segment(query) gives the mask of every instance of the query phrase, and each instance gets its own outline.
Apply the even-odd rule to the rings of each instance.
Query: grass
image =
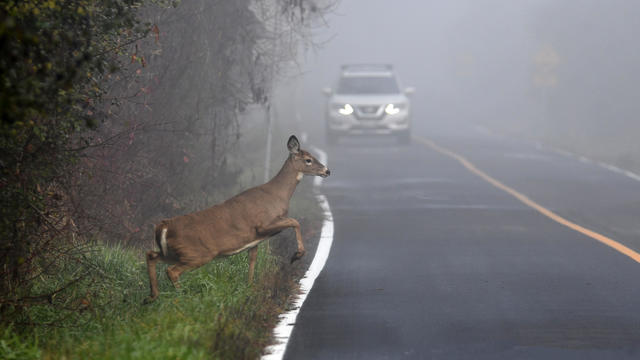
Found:
[[[12,327],[5,328],[0,334],[0,359],[62,359],[203,359],[208,358],[232,359],[255,358],[269,341],[269,331],[291,288],[286,279],[277,276],[281,269],[277,258],[260,249],[256,270],[257,279],[251,287],[246,281],[248,274],[247,256],[243,254],[213,262],[199,269],[185,274],[181,279],[182,289],[175,290],[163,273],[166,266],[160,266],[160,298],[151,305],[141,305],[148,292],[148,280],[142,254],[135,250],[118,247],[95,246],[88,258],[103,277],[99,280],[81,284],[69,290],[79,294],[84,306],[60,320],[60,311],[48,305],[31,306],[24,314],[32,321],[46,324],[58,318],[50,326],[36,326],[29,332],[20,333]],[[66,274],[59,274],[59,281],[73,274],[73,267],[69,267]],[[39,286],[55,286],[51,283]]]
[[[23,342],[19,335],[14,332],[14,328],[10,326],[4,329],[0,329],[0,359],[13,360],[21,360],[40,359],[41,353],[37,342]]]

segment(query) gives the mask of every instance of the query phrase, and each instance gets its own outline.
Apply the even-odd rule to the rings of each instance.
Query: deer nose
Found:
[[[328,170],[327,168],[325,172],[326,176],[329,176],[331,172],[330,172],[329,168]]]

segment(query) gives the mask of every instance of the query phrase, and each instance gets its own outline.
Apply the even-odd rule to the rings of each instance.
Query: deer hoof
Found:
[[[304,256],[306,252],[304,250],[302,251],[297,251],[293,256],[291,259],[291,263],[296,262],[294,261],[298,260]]]

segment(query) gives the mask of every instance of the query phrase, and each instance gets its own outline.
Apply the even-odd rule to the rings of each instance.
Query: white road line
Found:
[[[280,315],[280,320],[274,330],[273,334],[276,343],[266,348],[266,354],[261,357],[262,360],[279,360],[283,358],[298,314],[317,277],[323,268],[329,255],[333,239],[334,226],[333,221],[333,217],[327,200],[324,195],[317,193],[316,197],[324,213],[324,220],[319,241],[314,258],[306,273],[300,281],[300,293],[297,297],[290,305],[292,310]],[[327,166],[327,156],[325,152],[317,148],[312,147],[313,152],[319,154],[318,160]],[[322,182],[322,177],[314,177],[314,183],[315,191],[318,192],[318,188]]]
[[[558,154],[574,159],[576,159],[583,163],[591,164],[595,164],[600,167],[605,169],[628,177],[636,181],[640,181],[640,174],[635,173],[601,161],[596,161],[586,157],[567,151],[568,150],[552,147],[548,147],[546,148]]]
[[[628,177],[636,181],[640,181],[640,174],[627,170],[618,167],[601,161],[597,161],[581,155],[574,153],[562,148],[546,145],[538,141],[532,141],[533,144],[537,150],[548,150],[569,158],[576,159],[581,162],[587,164],[595,164],[605,169]],[[491,130],[482,126],[476,126],[475,130],[480,133],[489,134],[494,134]]]

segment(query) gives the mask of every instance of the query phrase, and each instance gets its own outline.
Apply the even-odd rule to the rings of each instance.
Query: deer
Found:
[[[288,228],[294,228],[297,244],[297,250],[291,258],[291,264],[305,255],[305,249],[298,220],[288,216],[289,202],[299,182],[307,175],[326,177],[330,175],[330,170],[308,152],[300,148],[300,144],[296,136],[292,134],[287,142],[289,154],[281,169],[270,181],[242,192],[221,203],[203,210],[163,220],[155,226],[155,241],[160,250],[147,251],[146,258],[151,294],[143,303],[150,303],[158,298],[156,263],[160,261],[170,264],[166,271],[168,277],[176,289],[180,289],[179,278],[186,271],[197,269],[216,258],[232,256],[247,250],[249,262],[248,281],[252,284],[259,243],[275,235]]]

